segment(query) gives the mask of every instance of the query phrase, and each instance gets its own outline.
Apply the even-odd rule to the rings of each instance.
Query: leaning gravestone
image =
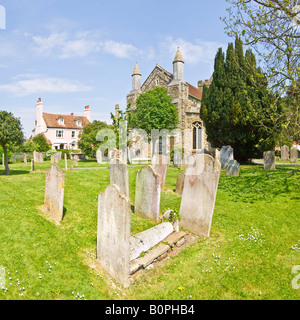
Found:
[[[185,173],[179,173],[177,176],[176,190],[176,194],[181,195],[182,195],[183,189],[184,187]]]
[[[234,160],[234,155],[233,148],[230,146],[223,146],[221,150],[220,151],[220,156],[221,168],[224,169],[226,168],[226,165],[229,161]]]
[[[136,179],[135,202],[135,214],[143,218],[152,220],[157,222],[159,221],[160,205],[160,179],[159,175],[155,172],[151,166],[146,166],[137,172]]]
[[[298,159],[298,149],[296,147],[292,147],[290,151],[290,162],[293,163],[297,163]]]
[[[97,259],[100,264],[111,276],[125,287],[129,286],[130,262],[130,200],[122,193],[120,191],[119,187],[115,185],[109,185],[105,192],[99,195],[98,210],[97,250]]]
[[[228,164],[227,162],[226,169],[226,175],[229,176],[239,176],[240,168],[240,164],[235,160],[231,160],[231,162],[230,160]]]
[[[209,155],[205,154],[199,154],[199,155],[191,157],[188,164],[185,178],[181,204],[179,213],[181,217],[180,226],[191,231],[199,236],[209,237],[211,228],[212,220],[216,198],[221,168],[220,162]]]
[[[284,161],[288,161],[289,159],[289,147],[285,145],[281,147],[281,160]]]
[[[169,157],[164,155],[159,154],[155,154],[152,159],[152,166],[155,172],[159,174],[160,178],[161,191],[165,190],[164,189],[167,171],[169,161]]]
[[[113,185],[118,185],[120,189],[121,192],[127,197],[129,197],[129,182],[128,169],[128,165],[124,163],[119,159],[112,159],[109,166],[110,170],[110,184]]]
[[[275,151],[266,151],[268,152],[264,152],[264,169],[267,170],[275,170]]]
[[[45,198],[44,207],[45,211],[55,218],[59,223],[63,218],[63,213],[64,191],[64,175],[61,169],[56,165],[52,165],[52,167],[48,170],[46,174],[45,193]]]

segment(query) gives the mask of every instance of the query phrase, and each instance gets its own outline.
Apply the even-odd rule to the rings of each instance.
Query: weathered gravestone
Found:
[[[182,165],[182,154],[179,152],[174,152],[173,165],[173,166],[177,168]]]
[[[199,236],[209,237],[217,192],[221,168],[220,162],[209,155],[205,154],[200,154],[191,158],[188,164],[185,178],[181,204],[179,213],[181,217],[180,226],[191,231]]]
[[[103,163],[102,156],[102,151],[101,150],[97,150],[96,154],[97,162],[98,164],[102,164]]]
[[[125,287],[129,286],[130,262],[130,200],[122,193],[120,191],[119,187],[115,185],[109,185],[105,192],[99,195],[98,210],[97,250],[97,259],[100,264],[111,276]]]
[[[32,172],[36,170],[35,169],[34,161],[32,158],[31,163],[31,170]]]
[[[41,163],[45,162],[44,161],[44,157],[43,153],[40,153],[35,151],[34,150],[33,155],[34,162]]]
[[[284,161],[288,161],[289,159],[289,147],[285,145],[281,147],[281,160]]]
[[[63,213],[64,191],[64,175],[61,169],[56,165],[52,165],[50,169],[48,170],[46,174],[45,193],[44,210],[52,216],[59,222],[63,219]]]
[[[226,166],[226,175],[229,176],[239,176],[240,169],[240,165],[236,160],[232,160],[228,162]]]
[[[220,156],[221,168],[224,169],[226,168],[226,165],[229,161],[234,160],[234,155],[233,148],[230,146],[223,146],[221,150],[220,151]]]
[[[264,169],[267,170],[275,170],[275,151],[266,151],[268,152],[264,152]]]
[[[128,165],[124,163],[119,159],[112,159],[109,166],[110,170],[110,184],[113,185],[118,185],[120,189],[121,192],[127,197],[129,197],[129,182],[128,169]]]
[[[292,147],[290,153],[290,162],[293,163],[297,163],[298,159],[298,149],[296,147]]]
[[[157,222],[159,221],[160,203],[160,193],[161,189],[160,184],[160,179],[159,175],[155,172],[151,166],[146,166],[137,172],[136,179],[135,202],[135,214],[143,218],[146,218]]]
[[[164,155],[159,154],[155,154],[152,159],[152,166],[155,172],[159,174],[160,178],[161,191],[165,190],[164,189],[167,171],[169,161],[169,157]]]
[[[177,175],[176,192],[177,194],[182,195],[183,190],[184,186],[185,177],[185,173],[180,173]]]
[[[142,252],[145,252],[156,245],[160,242],[167,238],[168,236],[174,232],[173,225],[169,222],[164,222],[152,228],[130,237],[130,259],[131,261],[139,257]]]
[[[23,160],[25,165],[27,165],[27,157],[26,153],[23,153]]]

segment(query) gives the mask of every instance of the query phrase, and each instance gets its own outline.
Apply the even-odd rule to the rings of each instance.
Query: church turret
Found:
[[[136,92],[141,90],[141,76],[142,76],[137,63],[136,63],[132,76],[132,91]]]
[[[184,82],[184,61],[180,51],[178,47],[178,49],[176,55],[173,62],[173,73],[174,77],[173,81],[178,82]]]

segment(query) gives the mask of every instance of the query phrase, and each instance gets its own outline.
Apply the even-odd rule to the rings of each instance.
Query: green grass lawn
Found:
[[[240,177],[227,177],[223,171],[220,180],[210,239],[204,238],[182,250],[178,255],[167,260],[162,264],[144,272],[128,289],[123,289],[96,264],[97,216],[97,197],[109,184],[109,173],[108,169],[88,170],[76,170],[66,172],[65,183],[65,216],[61,225],[57,225],[40,210],[44,200],[45,172],[51,164],[47,162],[42,164],[36,164],[36,173],[30,173],[30,165],[16,164],[10,165],[12,176],[0,176],[0,266],[5,267],[6,290],[0,289],[0,300],[53,299],[145,300],[159,300],[256,299],[289,299],[296,300],[300,298],[300,289],[293,289],[292,280],[297,275],[292,273],[293,266],[300,265],[300,222],[299,218],[300,206],[300,172],[298,167],[286,166],[277,167],[277,171],[264,171],[261,165],[251,166],[242,166]],[[179,210],[181,197],[174,193],[178,169],[169,167],[166,184],[161,201],[161,214],[169,208]],[[153,222],[141,219],[132,214],[132,235],[154,226]],[[140,166],[129,167],[130,187],[130,199],[134,206],[135,175]],[[97,163],[78,162],[80,167],[94,167]],[[63,160],[59,165],[64,168]]]

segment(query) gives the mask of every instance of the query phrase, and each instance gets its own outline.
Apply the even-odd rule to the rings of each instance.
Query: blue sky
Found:
[[[224,25],[218,17],[226,15],[226,0],[188,0],[184,1],[172,0],[112,0],[108,1],[96,0],[46,0],[0,0],[0,4],[6,9],[6,30],[0,29],[0,110],[11,111],[15,116],[20,117],[26,137],[30,137],[35,121],[35,105],[38,98],[42,98],[45,112],[51,113],[83,115],[84,106],[90,105],[92,120],[101,120],[110,123],[110,112],[114,112],[115,103],[124,111],[126,107],[126,96],[131,89],[131,74],[137,61],[142,74],[142,83],[158,63],[169,72],[173,71],[173,60],[178,46],[185,60],[185,80],[197,87],[198,80],[209,79],[213,71],[213,62],[218,47],[226,48],[228,42],[233,41],[224,33]]]

